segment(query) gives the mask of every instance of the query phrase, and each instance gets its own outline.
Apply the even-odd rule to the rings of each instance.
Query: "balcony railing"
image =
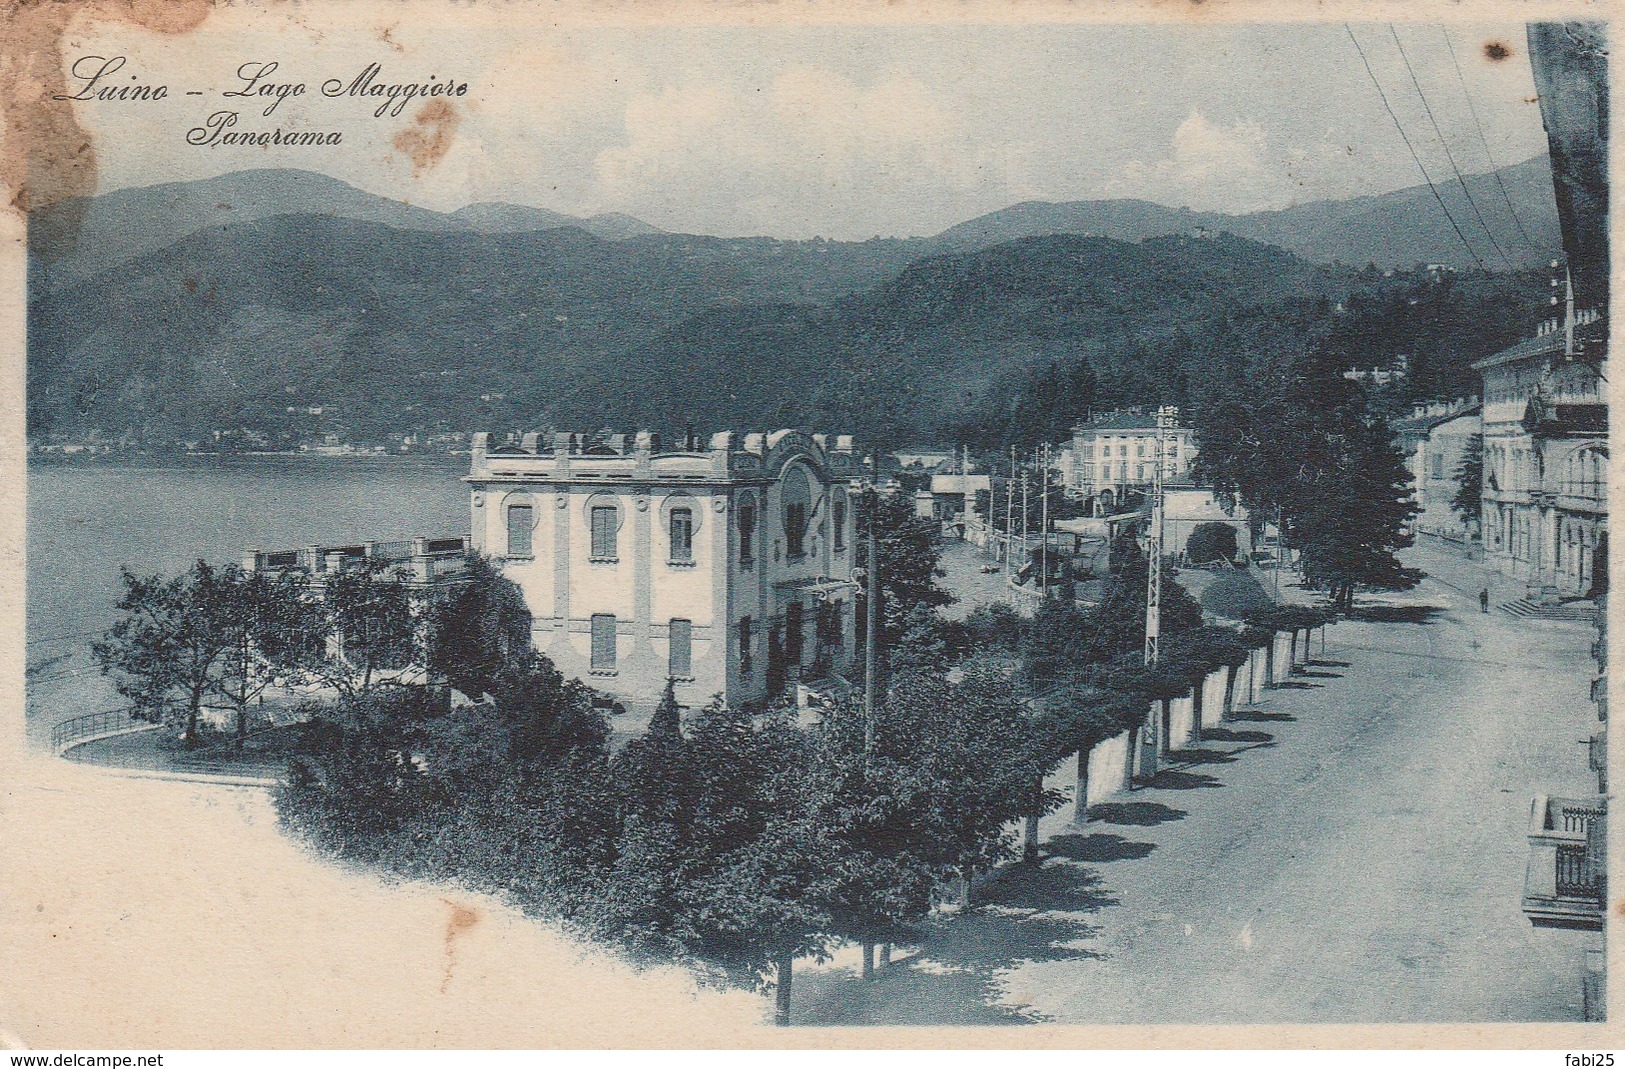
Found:
[[[324,576],[348,572],[369,566],[383,566],[391,576],[408,583],[430,583],[457,576],[467,571],[468,541],[461,537],[432,539],[419,537],[415,539],[364,543],[340,546],[316,546],[270,552],[252,551],[245,553],[243,563],[245,570],[270,572],[299,571],[309,575],[313,583],[320,584]]]
[[[1594,930],[1602,930],[1605,888],[1606,809],[1604,799],[1570,799],[1544,796],[1534,799],[1528,836],[1530,851],[1522,907],[1534,926]]]

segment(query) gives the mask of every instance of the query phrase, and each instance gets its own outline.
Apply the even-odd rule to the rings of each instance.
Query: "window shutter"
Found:
[[[692,677],[692,625],[690,620],[672,619],[669,626],[669,675],[675,678],[684,679]]]
[[[530,557],[533,552],[532,536],[534,524],[533,515],[533,507],[529,505],[511,505],[507,511],[508,539],[507,550],[508,556],[521,557]]]
[[[693,522],[692,511],[687,508],[672,509],[670,516],[670,559],[674,561],[688,562],[693,560]]]
[[[615,558],[617,554],[617,509],[609,506],[596,506],[591,509],[591,556],[595,558]]]
[[[591,666],[593,670],[613,670],[616,665],[616,617],[612,615],[595,615],[591,618],[592,638]]]

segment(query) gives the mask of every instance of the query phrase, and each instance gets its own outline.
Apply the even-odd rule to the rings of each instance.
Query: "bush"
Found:
[[[1234,560],[1238,552],[1238,544],[1235,529],[1230,525],[1216,520],[1197,525],[1186,543],[1186,554],[1193,565]]]

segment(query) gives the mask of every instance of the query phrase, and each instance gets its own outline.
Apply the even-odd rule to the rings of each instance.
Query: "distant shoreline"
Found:
[[[28,452],[27,459],[28,466],[87,466],[91,465],[168,467],[195,464],[222,464],[234,462],[277,461],[292,460],[313,463],[434,463],[460,461],[466,463],[470,452],[465,450],[451,453],[319,453],[295,451],[267,451],[220,453],[157,453],[127,452],[93,453]]]

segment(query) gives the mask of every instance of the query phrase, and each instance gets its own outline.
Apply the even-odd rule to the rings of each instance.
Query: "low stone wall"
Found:
[[[1130,787],[1131,732],[1125,731],[1114,737],[1101,741],[1089,750],[1085,759],[1087,772],[1086,805],[1098,804]]]
[[[1201,689],[1201,700],[1198,721],[1198,731],[1216,726],[1222,722],[1227,712],[1225,702],[1228,676],[1230,671],[1229,667],[1221,667],[1209,673],[1204,679]]]
[[[1274,633],[1272,644],[1272,655],[1270,659],[1270,685],[1277,685],[1290,678],[1292,662],[1292,633],[1288,631]]]
[[[1268,683],[1269,655],[1267,648],[1260,647],[1253,650],[1249,659],[1250,678],[1248,700],[1247,704],[1254,704],[1261,700]]]
[[[1168,738],[1166,744],[1167,750],[1182,750],[1194,747],[1200,741],[1200,731],[1196,716],[1195,702],[1193,694],[1188,694],[1168,701]]]

